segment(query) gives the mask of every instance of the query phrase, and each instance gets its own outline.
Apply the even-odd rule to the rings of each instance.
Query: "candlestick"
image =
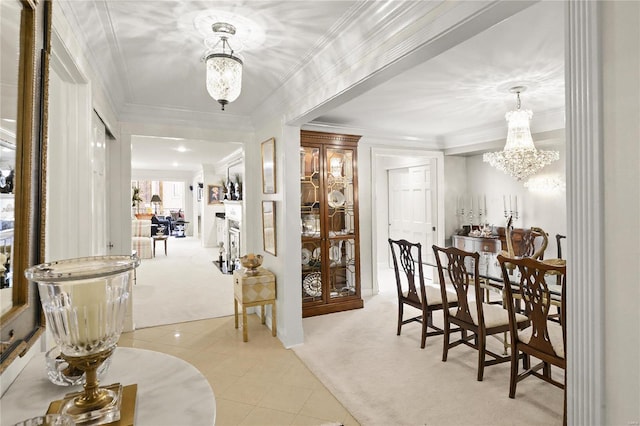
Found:
[[[506,205],[506,197],[507,196],[503,195],[503,209],[506,213],[507,210]]]
[[[484,212],[486,216],[487,213],[487,207],[486,198],[486,194],[484,194]]]
[[[516,215],[518,211],[517,200],[518,198],[516,194],[515,199],[515,209]]]

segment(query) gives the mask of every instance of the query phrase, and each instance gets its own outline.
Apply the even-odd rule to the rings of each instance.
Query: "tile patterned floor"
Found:
[[[272,337],[269,329],[261,324],[257,316],[251,314],[248,319],[249,342],[242,342],[242,329],[235,330],[233,316],[142,329],[127,333],[123,333],[119,342],[120,346],[147,349],[165,353],[181,358],[198,368],[210,383],[215,395],[217,407],[216,425],[313,425],[342,424],[350,426],[359,424],[340,403],[308,369],[292,351],[285,349],[277,338]]]

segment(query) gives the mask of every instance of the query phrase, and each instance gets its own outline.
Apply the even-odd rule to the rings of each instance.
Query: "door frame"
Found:
[[[378,169],[377,164],[379,159],[384,157],[407,158],[407,162],[401,167],[413,167],[423,165],[428,161],[431,167],[436,169],[431,173],[436,175],[436,187],[435,198],[436,206],[435,211],[437,216],[436,221],[436,231],[435,240],[437,245],[443,245],[445,238],[444,231],[445,220],[444,197],[444,152],[425,149],[394,147],[371,147],[371,176],[375,176],[386,171]],[[372,211],[372,277],[373,284],[372,289],[373,294],[379,294],[378,271],[378,253],[380,248],[378,246],[378,231],[380,216],[377,208],[373,208]],[[377,190],[376,185],[371,184],[371,195],[372,205],[376,207],[377,201]],[[388,194],[388,179],[384,191]],[[388,228],[385,223],[385,229]]]

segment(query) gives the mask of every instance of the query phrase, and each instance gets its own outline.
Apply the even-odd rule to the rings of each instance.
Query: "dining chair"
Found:
[[[566,425],[566,373],[564,382],[553,379],[551,373],[551,365],[566,370],[566,338],[565,303],[566,265],[554,265],[528,258],[516,259],[508,259],[499,254],[498,259],[501,266],[505,286],[507,306],[510,320],[511,348],[511,367],[509,397],[515,398],[517,383],[527,377],[533,375],[564,390],[564,422]],[[521,301],[524,305],[524,312],[528,317],[530,322],[526,328],[520,330],[517,310]],[[545,278],[548,274],[561,277],[560,288],[552,291]],[[560,323],[550,321],[550,307],[555,304],[560,306]],[[526,357],[524,372],[519,373],[518,358],[521,351]],[[514,265],[518,273],[510,274],[506,267],[507,260]],[[542,361],[534,366],[528,361],[531,356]],[[516,292],[519,300],[516,304]]]
[[[396,240],[388,239],[392,254],[395,274],[398,298],[398,312],[397,335],[401,334],[402,325],[412,322],[418,322],[422,324],[421,341],[421,348],[425,347],[427,336],[442,335],[445,331],[433,324],[433,312],[443,309],[441,290],[437,287],[425,285],[422,258],[422,245],[418,243],[412,243],[404,239]],[[421,310],[421,314],[407,319],[403,319],[405,305]],[[455,304],[456,295],[452,293],[448,296],[451,304]],[[429,327],[434,331],[428,331]]]
[[[472,347],[478,351],[478,362],[477,381],[483,381],[484,367],[510,361],[511,357],[496,354],[487,348],[487,336],[508,332],[510,328],[508,312],[501,306],[483,302],[480,284],[479,267],[479,252],[467,252],[454,247],[443,248],[433,245],[433,249],[438,271],[444,308],[444,339],[442,361],[446,363],[449,349],[462,344]],[[470,331],[474,335],[468,336],[463,332],[459,340],[450,343],[450,324],[454,324],[463,330]],[[444,285],[447,281],[451,283],[457,295],[457,306],[451,306]],[[525,328],[528,322],[528,317],[516,313],[517,328]],[[492,359],[486,359],[487,354]],[[469,340],[473,337],[473,343]]]

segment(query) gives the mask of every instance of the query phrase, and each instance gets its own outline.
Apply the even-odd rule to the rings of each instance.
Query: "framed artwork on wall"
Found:
[[[263,247],[265,252],[272,254],[275,256],[277,255],[276,238],[276,228],[275,205],[275,201],[262,201],[263,235]]]
[[[271,138],[261,143],[262,170],[263,194],[276,194],[275,162],[275,138]]]
[[[222,194],[221,187],[216,185],[208,185],[208,196],[207,198],[208,204],[217,204],[222,202]]]

